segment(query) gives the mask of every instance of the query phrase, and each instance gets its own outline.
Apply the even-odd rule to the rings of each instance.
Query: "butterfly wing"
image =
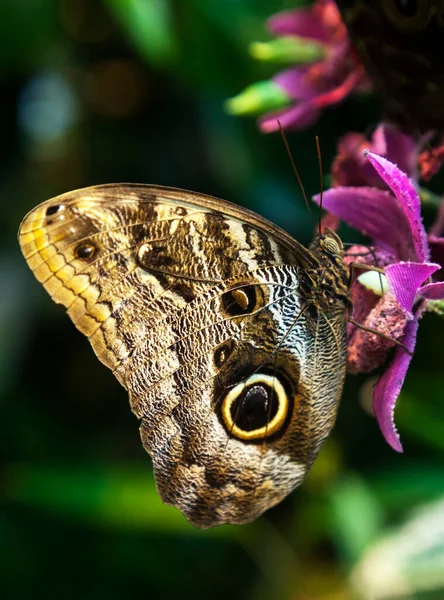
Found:
[[[444,129],[444,64],[442,58],[444,54],[444,0],[336,0],[356,49],[367,69],[383,102],[385,113],[392,121],[413,132],[423,132],[429,129]]]
[[[178,507],[193,524],[201,527],[250,521],[281,500],[301,482],[333,424],[341,392],[345,368],[345,307],[338,305],[326,312],[317,310],[306,296],[310,283],[306,273],[318,264],[315,256],[280,229],[255,214],[216,199],[175,189],[132,185],[107,185],[71,192],[41,204],[24,219],[19,234],[21,249],[32,271],[55,301],[64,305],[77,328],[88,337],[98,358],[109,367],[129,393],[131,408],[141,421],[140,431],[144,446],[152,457],[158,490],[163,500]]]

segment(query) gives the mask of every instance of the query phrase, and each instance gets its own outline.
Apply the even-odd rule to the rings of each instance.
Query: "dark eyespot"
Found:
[[[249,314],[258,308],[260,303],[260,292],[257,286],[251,285],[237,288],[224,293],[222,297],[222,305],[225,312],[230,316],[237,316]]]
[[[394,0],[395,5],[398,10],[404,17],[408,18],[412,18],[416,16],[419,12],[420,5],[419,7],[420,0]]]
[[[75,250],[75,254],[76,258],[78,258],[82,260],[87,260],[91,259],[94,255],[96,251],[96,247],[93,244],[89,243],[83,243],[78,246],[77,246]]]
[[[221,368],[228,359],[232,353],[234,349],[234,340],[230,340],[226,342],[217,347],[214,353],[214,363],[217,369]]]
[[[49,206],[46,210],[46,216],[50,216],[55,214],[61,211],[65,208],[64,205],[52,205],[54,206]]]
[[[232,388],[223,400],[221,408],[221,415],[225,426],[230,435],[245,441],[259,441],[272,436],[282,430],[284,425],[288,420],[294,402],[277,376],[260,373],[252,376]]]
[[[240,395],[232,404],[230,408],[231,416],[234,423],[241,429],[248,432],[264,427],[271,421],[276,414],[278,406],[278,401],[273,390],[267,386],[263,385],[255,385],[246,389],[245,393]]]

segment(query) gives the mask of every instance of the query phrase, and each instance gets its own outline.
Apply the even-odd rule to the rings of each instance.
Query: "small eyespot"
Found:
[[[65,206],[62,204],[60,205],[55,205],[49,206],[46,210],[46,216],[51,216],[55,214],[64,210]]]
[[[287,393],[284,387],[277,377],[265,374],[255,374],[245,381],[238,384],[231,389],[222,402],[221,413],[223,422],[228,432],[239,439],[246,441],[257,441],[270,437],[281,430],[289,414],[291,403]]]
[[[224,293],[222,296],[222,305],[226,314],[230,316],[238,316],[250,314],[262,306],[262,295],[258,285],[249,285],[247,286],[239,287]]]
[[[78,245],[75,250],[75,254],[76,258],[83,260],[88,260],[92,258],[95,254],[96,250],[96,246],[90,243],[83,243],[79,245]]]
[[[220,369],[226,362],[229,358],[233,351],[235,346],[233,340],[228,340],[217,347],[215,351],[213,356],[215,365],[217,369]]]

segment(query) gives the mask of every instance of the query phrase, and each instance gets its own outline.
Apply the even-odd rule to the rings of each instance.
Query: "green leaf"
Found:
[[[104,0],[111,12],[122,27],[143,58],[157,66],[166,66],[174,63],[178,55],[178,48],[176,36],[172,22],[171,5],[169,0]]]

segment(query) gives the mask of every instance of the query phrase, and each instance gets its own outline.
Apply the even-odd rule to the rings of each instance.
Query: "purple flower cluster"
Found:
[[[347,252],[349,262],[354,261],[356,254],[365,256],[365,260],[357,261],[382,266],[389,291],[368,291],[358,280],[353,284],[351,292],[355,319],[364,326],[400,342],[392,361],[374,388],[374,410],[383,434],[390,445],[398,451],[403,451],[393,421],[394,408],[408,369],[415,344],[419,320],[431,301],[444,300],[444,282],[431,280],[441,270],[441,263],[431,262],[432,248],[443,248],[444,238],[437,235],[427,235],[422,222],[420,199],[412,179],[388,159],[369,150],[361,151],[362,141],[357,134],[350,134],[340,141],[338,156],[334,165],[335,181],[341,184],[328,190],[323,194],[323,208],[370,237],[376,250],[373,255],[360,248],[352,248]],[[384,363],[388,348],[396,342],[350,325],[348,335],[348,354],[349,372],[368,371]],[[415,148],[413,140],[391,128],[381,126],[374,133],[372,146],[384,154],[397,155],[406,169],[415,170]],[[350,151],[351,141],[356,153]],[[319,203],[320,197],[314,199]]]
[[[227,109],[234,114],[263,113],[271,109],[275,109],[260,118],[259,126],[262,131],[268,133],[278,130],[278,118],[283,128],[302,129],[314,123],[326,107],[340,103],[352,92],[363,92],[371,88],[370,80],[354,51],[334,0],[316,0],[312,7],[306,7],[280,13],[270,18],[267,24],[269,31],[278,38],[269,44],[262,43],[252,45],[252,52],[258,58],[273,60],[277,62],[291,62],[297,64],[280,72],[265,86],[263,82],[250,87],[227,103]]]

